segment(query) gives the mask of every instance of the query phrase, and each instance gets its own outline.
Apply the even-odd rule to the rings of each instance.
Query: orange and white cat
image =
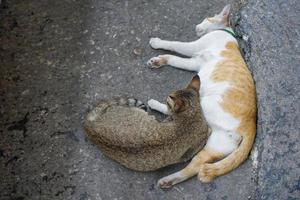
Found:
[[[200,91],[201,101],[201,105],[205,116],[212,130],[212,133],[206,145],[192,160],[185,168],[158,181],[160,187],[166,188],[183,181],[193,176],[198,174],[198,178],[203,182],[210,182],[215,178],[231,171],[239,166],[248,156],[250,152],[255,138],[256,130],[256,95],[254,81],[240,53],[235,35],[229,24],[230,5],[226,5],[221,12],[213,17],[204,19],[204,21],[196,26],[197,35],[202,37],[196,41],[190,42],[167,41],[156,38],[150,39],[150,45],[155,49],[161,49],[170,50],[189,57],[190,58],[183,58],[172,55],[162,55],[150,59],[148,63],[151,67],[156,68],[167,65],[186,70],[198,72],[202,82]],[[164,113],[168,114],[167,108],[164,104],[152,99],[147,102],[151,108]]]

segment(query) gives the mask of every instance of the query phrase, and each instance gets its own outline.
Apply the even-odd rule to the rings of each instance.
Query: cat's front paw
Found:
[[[160,48],[160,44],[162,40],[159,38],[150,38],[150,39],[149,43],[152,48],[156,49]]]
[[[151,99],[147,102],[147,103],[150,108],[155,110],[155,108],[156,110],[159,104],[160,104],[157,100]]]
[[[167,65],[167,63],[168,61],[166,56],[162,56],[162,55],[160,56],[151,58],[147,63],[147,65],[151,68],[159,68],[163,66],[163,65]]]

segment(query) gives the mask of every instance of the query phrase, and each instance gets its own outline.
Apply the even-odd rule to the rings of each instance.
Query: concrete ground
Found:
[[[0,200],[69,199],[114,199],[118,200],[147,199],[220,199],[224,200],[263,199],[300,199],[300,147],[299,143],[300,133],[300,107],[299,30],[300,4],[295,0],[236,1],[218,0],[203,1],[197,0],[141,0],[122,1],[118,0],[63,0],[59,1],[43,0],[2,0],[0,14],[0,179]],[[163,52],[151,49],[148,44],[149,37],[156,36],[167,39],[188,41],[196,39],[193,27],[204,18],[217,12],[228,2],[233,3],[234,11],[232,21],[239,36],[239,41],[247,63],[253,74],[257,87],[258,109],[258,126],[256,142],[250,159],[237,169],[209,184],[201,183],[194,178],[165,191],[156,187],[156,180],[181,168],[186,164],[172,166],[150,173],[140,173],[129,170],[104,156],[86,137],[82,127],[82,120],[88,109],[99,100],[122,94],[134,96],[144,101],[152,98],[162,101],[170,91],[184,86],[191,77],[192,73],[166,67],[156,70],[148,69],[145,64],[148,59]],[[134,55],[133,49],[140,49],[141,55]]]

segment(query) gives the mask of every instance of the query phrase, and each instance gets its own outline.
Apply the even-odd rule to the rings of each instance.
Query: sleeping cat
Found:
[[[128,168],[140,171],[150,171],[172,164],[189,160],[204,147],[210,134],[210,130],[201,110],[199,96],[200,80],[197,74],[185,89],[175,91],[167,97],[167,108],[170,116],[168,120],[161,122],[157,121],[153,115],[150,115],[142,109],[146,106],[140,102],[133,99],[126,99],[122,98],[117,101],[102,101],[87,115],[84,126],[87,134],[92,141],[107,155]]]
[[[198,174],[198,178],[203,182],[210,182],[215,178],[231,171],[239,166],[248,156],[254,142],[256,131],[256,95],[254,81],[239,51],[238,44],[233,31],[229,25],[229,17],[230,5],[226,5],[221,12],[213,17],[207,18],[201,23],[196,26],[196,32],[200,39],[192,42],[188,42],[168,41],[155,38],[150,39],[150,45],[155,49],[161,49],[170,50],[189,57],[190,58],[183,58],[171,55],[162,55],[149,59],[148,64],[154,68],[158,68],[164,65],[170,65],[176,68],[197,72],[201,79],[201,87],[200,92],[201,104],[206,120],[213,131],[204,149],[197,154],[192,160],[189,165],[180,171],[163,178],[157,182],[160,187],[166,188],[183,181],[193,176]],[[167,114],[165,105],[155,100],[150,100],[148,103],[151,108]]]

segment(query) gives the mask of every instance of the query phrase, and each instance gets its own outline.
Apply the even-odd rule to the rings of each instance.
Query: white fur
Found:
[[[174,67],[191,71],[196,71],[200,77],[201,81],[200,95],[201,97],[201,105],[205,116],[212,130],[212,133],[208,140],[206,147],[220,153],[227,155],[229,154],[237,148],[242,138],[237,132],[240,121],[232,116],[230,113],[225,112],[220,104],[222,101],[224,95],[231,87],[230,83],[225,81],[217,83],[210,79],[212,73],[217,65],[217,63],[223,59],[220,55],[221,51],[225,50],[225,45],[229,42],[233,42],[237,43],[236,39],[231,35],[225,31],[217,30],[213,31],[206,28],[209,22],[205,19],[204,22],[197,26],[196,30],[198,34],[204,30],[208,33],[197,40],[192,42],[188,42],[168,41],[157,38],[152,38],[150,41],[150,45],[154,48],[164,49],[178,52],[179,53],[190,57],[192,58],[182,58],[175,56],[169,56],[167,64]],[[165,107],[156,102],[153,108],[152,99],[149,106],[154,109],[165,113]],[[224,10],[217,17],[223,16],[228,17],[228,13],[222,13],[227,11],[225,6]],[[219,24],[218,24],[217,28],[226,28]]]
[[[228,20],[228,19],[230,12],[230,5],[226,5],[223,9],[219,14],[214,16],[213,19],[217,21],[218,22],[211,23],[208,18],[204,19],[202,23],[197,25],[196,28],[196,32],[198,36],[202,36],[202,35],[211,31],[217,30],[219,29],[226,28]]]
[[[156,110],[166,115],[169,115],[170,114],[168,109],[166,105],[159,102],[159,101],[152,99],[151,99],[147,102],[148,104],[151,109]]]

